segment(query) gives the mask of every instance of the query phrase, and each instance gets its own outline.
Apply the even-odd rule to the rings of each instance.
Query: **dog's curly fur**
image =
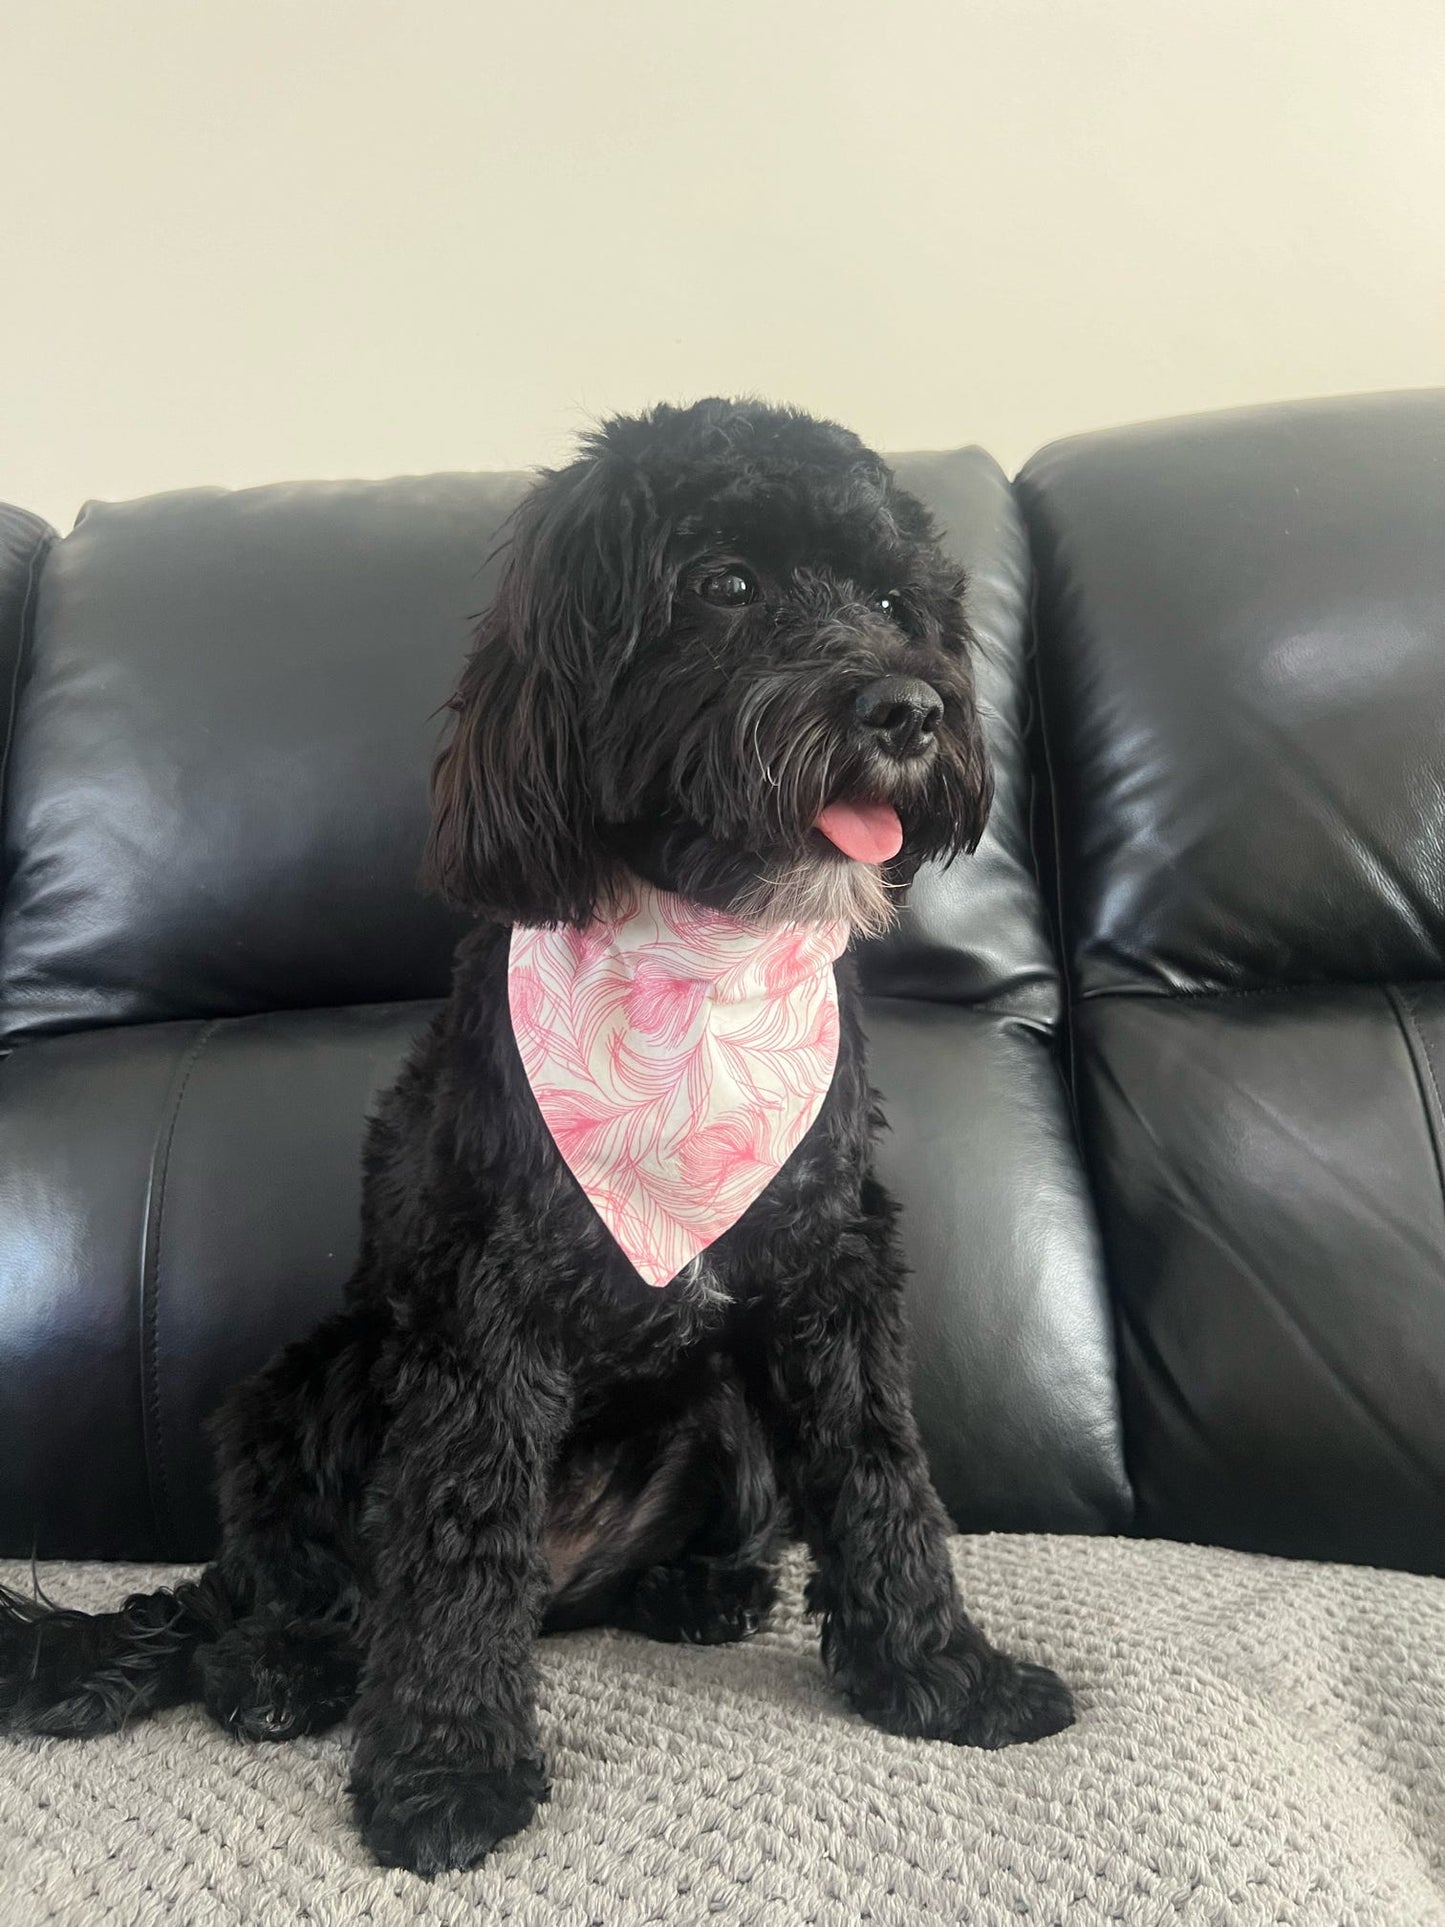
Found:
[[[544,477],[517,513],[503,578],[454,699],[455,724],[435,771],[430,876],[478,919],[457,954],[451,995],[377,1112],[366,1147],[362,1256],[341,1310],[229,1396],[215,1422],[224,1541],[202,1581],[92,1619],[9,1597],[0,1629],[0,1727],[31,1733],[90,1735],[164,1703],[198,1695],[239,1738],[282,1739],[354,1717],[352,1802],[376,1858],[426,1874],[474,1863],[528,1820],[547,1791],[535,1709],[536,1633],[602,1621],[659,1639],[739,1640],[768,1614],[779,1542],[789,1524],[808,1541],[824,1661],[858,1712],[898,1734],[994,1747],[1055,1732],[1073,1718],[1067,1690],[1050,1671],[999,1655],[962,1611],[909,1399],[895,1210],[870,1168],[875,1126],[852,965],[838,966],[842,1038],[834,1084],[804,1142],[746,1214],[665,1290],[644,1286],[562,1165],[523,1074],[506,1009],[506,956],[511,923],[586,925],[629,869],[697,900],[761,919],[840,915],[873,930],[925,858],[951,859],[981,835],[991,797],[957,571],[943,559],[926,511],[852,434],[791,410],[713,400],[608,423],[570,466]],[[845,859],[813,827],[837,799],[891,801],[905,826],[903,852],[881,870]],[[934,691],[942,709],[925,727],[905,708],[869,724],[857,699],[888,676]]]

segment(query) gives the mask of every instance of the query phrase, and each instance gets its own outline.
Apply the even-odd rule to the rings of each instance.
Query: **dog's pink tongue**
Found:
[[[884,862],[897,855],[903,844],[903,830],[897,812],[887,803],[837,801],[825,806],[814,826],[845,855],[857,861],[875,864]]]

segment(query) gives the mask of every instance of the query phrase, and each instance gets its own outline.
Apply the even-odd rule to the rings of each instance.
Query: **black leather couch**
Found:
[[[893,1120],[883,1162],[907,1209],[920,1406],[941,1490],[961,1527],[1150,1533],[1445,1572],[1445,991],[1445,391],[1264,409],[1075,438],[1036,455],[1013,484],[977,449],[899,459],[969,570],[1000,797],[980,856],[920,881],[903,930],[865,956],[876,1072]],[[457,922],[414,887],[434,723],[491,582],[486,556],[524,477],[456,475],[180,494],[88,508],[64,540],[23,511],[0,518],[0,699],[4,753],[0,1012],[0,1553],[190,1559],[209,1549],[214,1524],[201,1422],[223,1388],[337,1299],[355,1247],[362,1118],[444,985]]]

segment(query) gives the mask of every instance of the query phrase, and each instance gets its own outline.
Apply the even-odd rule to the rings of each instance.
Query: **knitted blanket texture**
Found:
[[[1079,1694],[1079,1725],[1050,1741],[991,1754],[890,1738],[855,1718],[829,1690],[800,1600],[802,1561],[791,1559],[783,1600],[769,1629],[744,1647],[669,1647],[607,1632],[568,1635],[542,1645],[542,1718],[554,1790],[533,1824],[476,1871],[425,1881],[371,1864],[345,1810],[345,1733],[274,1747],[235,1744],[194,1708],[181,1708],[102,1741],[0,1743],[0,1922],[5,1927],[296,1927],[478,1927],[613,1927],[730,1922],[782,1927],[968,1923],[972,1927],[1255,1927],[1264,1923],[1445,1927],[1445,1581],[1152,1542],[986,1536],[954,1542],[966,1598],[997,1642],[1059,1667]],[[99,1609],[168,1577],[156,1568],[47,1565],[40,1582],[60,1602]],[[25,1588],[29,1568],[11,1565],[0,1576]]]

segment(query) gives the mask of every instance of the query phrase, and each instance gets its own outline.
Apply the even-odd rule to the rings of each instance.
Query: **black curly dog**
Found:
[[[352,1717],[354,1812],[376,1859],[426,1874],[476,1863],[547,1798],[534,1695],[537,1632],[603,1622],[662,1640],[725,1641],[747,1637],[770,1611],[779,1545],[790,1523],[809,1545],[825,1663],[857,1712],[894,1733],[991,1748],[1055,1733],[1073,1719],[1069,1692],[1050,1671],[999,1654],[963,1611],[910,1403],[895,1209],[870,1168],[877,1104],[868,1086],[853,967],[838,965],[842,1039],[833,1085],[808,1135],[762,1195],[706,1255],[661,1291],[641,1282],[563,1166],[522,1071],[507,1010],[508,925],[589,922],[623,871],[747,917],[846,916],[860,932],[878,928],[924,859],[947,859],[976,846],[992,798],[957,570],[942,558],[927,512],[853,434],[790,410],[715,400],[608,423],[572,465],[544,477],[517,513],[502,581],[452,703],[456,724],[435,768],[429,875],[479,919],[457,954],[451,994],[369,1128],[361,1256],[342,1309],[230,1395],[216,1419],[223,1548],[201,1579],[93,1618],[8,1596],[0,1629],[0,1729],[83,1736],[195,1696],[239,1738],[283,1740]],[[904,850],[880,872],[827,845],[811,826],[834,799],[891,802],[905,826]]]

